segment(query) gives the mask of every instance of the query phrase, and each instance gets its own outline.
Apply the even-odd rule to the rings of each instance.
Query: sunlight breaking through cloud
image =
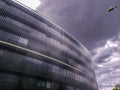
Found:
[[[17,1],[18,1],[31,8],[35,10],[39,5],[40,7],[41,1],[40,0],[15,0]],[[16,1],[14,0],[12,0],[14,1]]]

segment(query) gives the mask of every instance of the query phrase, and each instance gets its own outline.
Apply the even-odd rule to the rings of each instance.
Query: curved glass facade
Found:
[[[18,2],[14,2],[10,0],[0,0],[0,90],[97,90],[97,86],[90,55],[86,48],[82,45],[74,38],[71,35],[64,31],[59,27],[49,21],[45,18],[34,11],[21,4]]]

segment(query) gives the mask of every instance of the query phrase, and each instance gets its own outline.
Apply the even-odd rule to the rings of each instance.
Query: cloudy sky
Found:
[[[112,90],[113,86],[117,83],[120,82],[120,56],[120,7],[111,12],[109,12],[106,10],[110,7],[120,3],[120,0],[18,0],[28,5],[32,8],[35,9],[46,17],[51,21],[55,23],[71,34],[76,38],[84,45],[89,49],[92,55],[95,69],[96,73],[97,80],[99,88],[99,90]]]

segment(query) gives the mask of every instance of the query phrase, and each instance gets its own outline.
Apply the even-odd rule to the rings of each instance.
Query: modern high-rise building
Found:
[[[78,41],[72,36],[66,32],[56,25],[47,20],[47,19],[33,10],[27,7],[16,1],[8,0],[0,0],[0,90],[97,90],[97,85],[93,68],[90,55],[86,48]]]

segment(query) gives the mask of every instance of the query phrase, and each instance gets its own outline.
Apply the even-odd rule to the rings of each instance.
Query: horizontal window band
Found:
[[[75,68],[72,66],[61,61],[53,58],[40,53],[27,49],[17,45],[13,44],[0,40],[0,43],[14,47],[28,52],[41,56],[45,58],[47,58],[51,60],[59,63],[72,68],[76,70],[81,72],[79,69]]]
[[[28,21],[29,19],[28,20],[23,18],[21,20],[20,18],[22,17],[20,17],[17,15],[15,15],[10,12],[12,10],[6,12],[9,12],[9,16],[13,18],[15,18],[15,16],[18,20],[18,16],[19,17],[19,21],[22,20],[22,22],[27,23],[25,24],[30,24],[31,27],[32,25],[33,27],[33,23],[31,23]],[[83,61],[86,66],[90,63],[89,59],[85,58],[87,59]],[[80,52],[78,51],[77,50],[74,46],[75,52],[77,52],[75,51]],[[39,28],[40,28],[38,25],[36,29]],[[34,25],[35,28],[37,26],[35,25]],[[80,45],[83,47],[85,46]],[[29,14],[28,13],[28,15],[29,15]],[[27,21],[26,22],[26,20],[27,20]],[[65,31],[64,30],[64,32],[65,32]],[[66,33],[67,33],[67,32],[66,31]],[[72,37],[72,36],[71,35],[71,37]],[[78,45],[78,47],[79,47],[79,46]],[[88,66],[88,68],[89,68],[89,67]]]
[[[34,51],[32,50],[30,50],[26,48],[24,48],[20,46],[10,43],[9,43],[5,41],[0,40],[0,42],[1,44],[9,46],[22,50],[36,55],[41,56],[48,59],[49,60],[51,60],[63,65],[73,69],[88,76],[90,79],[91,77],[87,75],[87,74],[76,68],[68,64],[56,59],[45,55]]]
[[[11,30],[8,30],[11,31],[11,30],[14,30],[13,32],[15,32],[15,30],[11,28]],[[10,27],[8,29],[6,29],[7,30],[10,29]],[[5,26],[2,27],[5,27],[7,24]],[[79,69],[80,71],[83,72]],[[34,51],[35,53],[36,51]],[[82,64],[81,66],[83,66]],[[14,33],[17,34],[17,33]],[[84,63],[81,63],[84,64]],[[56,59],[56,60],[58,60]],[[85,74],[87,74],[85,73]],[[9,24],[8,25],[9,25]],[[8,31],[7,31],[8,32]],[[30,37],[29,37],[30,38]],[[31,38],[32,39],[32,38]],[[32,51],[32,50],[31,51]],[[44,55],[44,54],[43,54]],[[55,59],[55,58],[54,58]],[[69,65],[69,64],[68,64]],[[71,65],[70,65],[71,66]],[[86,67],[87,68],[87,67]]]

